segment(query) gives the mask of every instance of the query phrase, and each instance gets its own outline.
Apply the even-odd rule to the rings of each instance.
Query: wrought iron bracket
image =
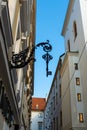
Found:
[[[44,51],[47,53],[41,57],[46,61],[46,76],[51,75],[53,74],[51,73],[53,72],[49,71],[48,66],[49,61],[52,60],[53,57],[48,53],[52,50],[52,46],[49,44],[49,40],[45,41],[47,42],[43,42],[39,43],[33,47],[32,46],[31,52],[28,46],[25,50],[24,50],[20,52],[17,54],[16,55],[13,51],[12,53],[12,57],[10,63],[11,69],[15,68],[16,69],[23,68],[24,67],[33,60],[35,61],[34,55],[35,49],[37,49],[39,47],[43,47],[43,51]]]

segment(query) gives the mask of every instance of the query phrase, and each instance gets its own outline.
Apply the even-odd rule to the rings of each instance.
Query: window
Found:
[[[62,111],[60,111],[60,126],[62,126]]]
[[[73,64],[75,65],[75,70],[78,70],[78,63]]]
[[[37,105],[36,103],[36,109],[40,108],[39,107],[38,103]]]
[[[76,21],[74,21],[73,24],[74,36],[74,41],[76,39],[77,35],[77,28]]]
[[[80,103],[81,99],[81,93],[77,93],[77,99]]]
[[[56,105],[58,102],[58,93],[56,93]]]
[[[19,103],[20,99],[20,90],[17,90],[17,100]]]
[[[80,85],[80,78],[78,76],[76,79],[76,85]]]
[[[60,91],[60,99],[61,97],[61,83],[59,89],[60,89],[59,93]]]
[[[83,113],[79,113],[79,122],[82,122],[80,123],[84,122],[83,115]]]
[[[42,122],[38,122],[38,130],[42,130]]]
[[[55,111],[55,97],[54,95],[53,100],[54,105],[53,106]]]
[[[61,69],[62,63],[62,59],[59,59],[59,71]]]
[[[43,114],[41,113],[39,113],[38,117],[41,118],[43,117]]]
[[[55,117],[53,120],[53,130],[55,130]]]
[[[61,79],[61,75],[59,71],[59,79]]]
[[[20,23],[18,23],[18,27],[16,40],[20,39],[20,34],[21,36],[20,29]]]
[[[58,117],[56,117],[56,130],[58,130]]]
[[[67,44],[68,48],[69,53],[70,51],[70,41],[69,39]]]

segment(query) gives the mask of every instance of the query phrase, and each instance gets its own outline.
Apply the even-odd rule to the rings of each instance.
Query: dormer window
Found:
[[[40,108],[39,107],[38,103],[36,106],[36,109]]]

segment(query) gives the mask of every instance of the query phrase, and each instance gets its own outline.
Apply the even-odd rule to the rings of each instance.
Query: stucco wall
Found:
[[[36,111],[32,111],[31,114],[31,130],[38,130],[38,122],[43,122],[44,115],[43,112],[39,111],[34,112]],[[42,130],[43,130],[43,129],[42,128]]]
[[[69,67],[68,58],[64,67],[63,65],[64,69],[63,72],[65,73],[62,73],[61,79],[62,93],[62,115],[63,129],[67,128],[67,129],[71,128],[71,112],[70,97],[70,89],[69,80],[70,82],[69,73]]]

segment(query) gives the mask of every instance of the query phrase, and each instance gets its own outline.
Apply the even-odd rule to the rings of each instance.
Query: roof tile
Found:
[[[46,103],[46,99],[44,98],[32,98],[32,110],[39,111],[43,111],[45,107]]]

